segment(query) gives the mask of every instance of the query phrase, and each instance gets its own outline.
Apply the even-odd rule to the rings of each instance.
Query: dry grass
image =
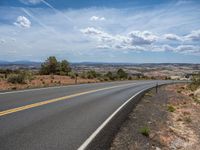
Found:
[[[15,84],[9,83],[5,80],[1,79],[0,82],[0,90],[11,90],[24,89],[28,88],[45,87],[51,86],[68,85],[75,84],[75,79],[71,79],[71,78],[67,76],[63,76],[55,75],[54,76],[50,75],[36,75],[38,76],[34,76],[34,77],[31,81],[27,82],[24,84]],[[86,79],[78,78],[78,84],[87,83],[91,83],[100,82],[96,79]]]

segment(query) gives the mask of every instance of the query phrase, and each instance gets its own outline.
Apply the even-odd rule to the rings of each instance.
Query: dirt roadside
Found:
[[[0,91],[13,90],[29,89],[33,88],[37,88],[48,87],[57,86],[70,85],[75,84],[75,79],[70,78],[69,76],[65,76],[55,75],[54,76],[48,75],[36,75],[38,76],[34,76],[34,78],[30,81],[23,84],[16,84],[8,83],[5,79],[1,79],[0,77]],[[88,79],[78,78],[77,80],[77,84],[90,83],[95,83],[100,82],[99,80],[95,79]]]
[[[159,88],[158,93],[154,89],[145,94],[145,95],[136,107],[134,108],[127,121],[125,121],[120,130],[116,135],[111,146],[110,150],[156,150],[171,150],[175,149],[186,150],[199,150],[200,148],[200,106],[192,97],[190,92],[186,87],[186,85],[180,84],[175,85],[171,85],[163,86]]]

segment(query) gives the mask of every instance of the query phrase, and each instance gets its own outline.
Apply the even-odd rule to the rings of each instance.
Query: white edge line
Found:
[[[30,89],[20,90],[14,91],[0,92],[0,95],[8,94],[15,93],[20,93],[24,92],[35,91],[49,89],[54,89],[68,87],[76,86],[81,85],[87,84],[89,83],[84,83],[82,84],[73,84],[69,85],[71,84],[67,85],[59,86],[46,87],[38,88]],[[138,82],[134,82],[132,83],[136,83]],[[92,84],[94,83],[90,83],[88,84]],[[104,83],[103,81],[102,83]],[[124,84],[126,84],[125,82]]]
[[[132,96],[126,101],[113,113],[96,129],[86,140],[78,149],[79,150],[85,150],[87,147],[92,141],[99,133],[108,123],[121,109],[135,97],[144,91],[151,88],[151,87],[144,89],[138,92]]]
[[[56,88],[54,89],[59,88],[72,86],[76,86],[74,85],[66,85],[64,86],[60,86],[46,87],[39,88],[29,89],[22,90],[12,91],[4,92],[0,92],[0,95],[14,93],[16,93],[26,92],[33,91],[41,90],[45,89],[43,90],[48,89],[52,89]]]

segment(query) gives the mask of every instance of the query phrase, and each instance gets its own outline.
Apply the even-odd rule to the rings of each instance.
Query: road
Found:
[[[84,142],[110,115],[132,96],[136,93],[144,89],[154,86],[158,83],[159,84],[171,82],[172,81],[125,81],[121,82],[97,83],[91,84],[73,85],[69,86],[48,88],[9,92],[0,93],[0,149],[3,150],[69,150],[78,149]]]

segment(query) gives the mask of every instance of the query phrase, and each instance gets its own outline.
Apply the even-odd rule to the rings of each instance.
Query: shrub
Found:
[[[129,75],[128,80],[132,80],[132,77],[130,76]]]
[[[179,89],[178,91],[177,89],[177,93],[181,93],[183,91]]]
[[[23,74],[13,74],[9,76],[7,80],[7,82],[15,84],[19,83],[17,84],[24,84],[25,82],[25,75]]]
[[[188,123],[191,123],[192,121],[192,119],[188,116],[184,118],[184,121]]]
[[[153,93],[149,92],[145,94],[145,96],[152,97],[153,95]]]
[[[76,73],[72,72],[71,73],[70,71],[68,75],[72,78],[70,79],[75,79],[76,77]]]
[[[175,110],[174,106],[170,105],[169,106],[168,104],[167,109],[169,112],[174,112]]]
[[[148,137],[150,132],[150,130],[147,126],[143,126],[145,127],[140,128],[140,133],[145,136]]]
[[[198,74],[193,76],[192,81],[189,86],[189,88],[190,90],[195,91],[199,86],[200,88],[200,73]]]

